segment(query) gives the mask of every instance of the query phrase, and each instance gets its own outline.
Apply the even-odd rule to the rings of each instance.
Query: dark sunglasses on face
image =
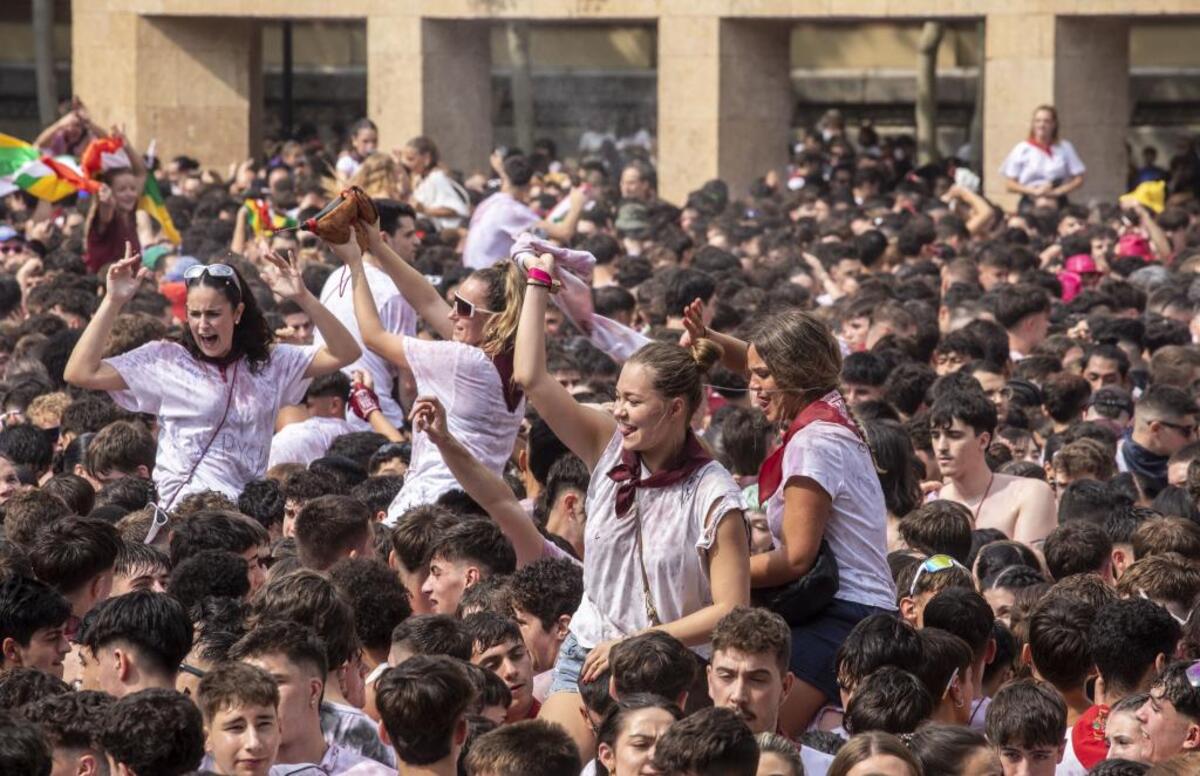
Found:
[[[462,297],[457,292],[454,294],[455,310],[456,314],[462,318],[473,318],[477,312],[487,314],[496,314],[496,311],[488,310],[478,306]]]
[[[1174,423],[1163,420],[1159,420],[1161,425],[1166,426],[1175,430],[1186,437],[1191,437],[1195,435],[1197,427],[1195,424],[1187,425]]]

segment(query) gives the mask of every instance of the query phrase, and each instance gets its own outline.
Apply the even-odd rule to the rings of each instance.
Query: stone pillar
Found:
[[[1111,18],[1059,17],[1056,27],[1056,58],[1055,81],[1056,105],[1060,115],[1062,137],[1071,140],[1087,168],[1084,185],[1073,196],[1078,202],[1085,202],[1092,197],[1111,201],[1126,191],[1128,155],[1126,145],[1133,106],[1130,87],[1129,19]]]
[[[787,163],[790,118],[794,101],[789,72],[788,25],[765,21],[741,21],[708,16],[664,16],[659,22],[658,107],[660,194],[669,201],[682,202],[689,192],[715,176],[727,181],[734,196],[742,196],[753,180]]]
[[[987,195],[1008,207],[1016,207],[1017,195],[1006,194],[999,169],[1012,147],[1028,135],[1032,114],[1039,104],[1055,104],[1060,118],[1060,135],[1073,143],[1087,168],[1084,186],[1072,196],[1075,201],[1084,202],[1091,197],[1114,198],[1124,191],[1126,156],[1124,146],[1130,117],[1128,21],[1113,18],[1057,17],[1051,14],[1024,14],[996,13],[986,18],[984,105],[984,176]]]
[[[492,145],[492,120],[490,26],[487,22],[423,19],[414,15],[386,15],[379,13],[368,16],[368,114],[376,121],[381,133],[381,147],[388,150],[398,147],[414,136],[426,134],[436,141],[445,166],[466,171],[485,168]]]
[[[84,13],[78,6],[73,21],[74,90],[90,108],[93,118],[102,125],[123,124],[138,150],[145,151],[151,139],[156,140],[160,159],[182,154],[195,155],[204,166],[218,169],[261,153],[262,70],[260,26],[252,19],[177,17],[144,17],[129,13]]]

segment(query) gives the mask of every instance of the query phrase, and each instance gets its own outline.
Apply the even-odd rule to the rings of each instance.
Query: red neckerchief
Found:
[[[784,454],[791,438],[798,432],[814,421],[823,421],[838,424],[852,431],[859,439],[863,439],[863,434],[855,422],[849,415],[843,399],[837,391],[832,391],[820,399],[809,404],[797,415],[785,433],[782,442],[766,459],[760,469],[758,482],[760,503],[765,503],[782,484]]]
[[[638,487],[651,488],[668,487],[687,479],[692,473],[712,460],[712,456],[689,429],[685,443],[679,457],[673,465],[642,479],[640,458],[634,451],[622,450],[620,462],[608,471],[607,476],[618,484],[616,500],[616,513],[618,517],[624,517],[634,505]]]
[[[510,413],[515,412],[523,396],[523,392],[512,380],[514,365],[514,351],[510,348],[490,359],[498,372],[501,382],[507,407]]]
[[[1052,144],[1043,144],[1039,142],[1031,135],[1026,142],[1041,151],[1049,157],[1053,157]]]

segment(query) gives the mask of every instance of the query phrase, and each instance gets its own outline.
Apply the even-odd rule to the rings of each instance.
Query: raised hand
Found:
[[[124,304],[133,298],[139,288],[141,279],[149,276],[149,270],[140,266],[140,253],[133,253],[131,243],[126,242],[124,257],[109,266],[106,281],[107,294],[110,299],[119,304]]]
[[[362,262],[362,251],[354,234],[352,232],[351,237],[346,243],[337,244],[328,243],[333,254],[346,266],[353,270],[360,266]],[[364,228],[360,222],[352,228],[357,229]],[[374,231],[378,236],[378,228],[376,227]]]
[[[308,293],[301,275],[295,253],[290,251],[286,258],[274,251],[268,251],[264,257],[269,264],[268,271],[263,273],[264,279],[273,293],[284,299],[296,300],[301,298]]]
[[[697,340],[707,336],[708,330],[703,320],[703,302],[699,299],[695,299],[683,309],[683,322],[686,332],[681,336],[680,343],[682,347],[689,347]]]
[[[417,397],[410,415],[410,419],[418,432],[426,433],[434,444],[440,444],[451,438],[447,425],[445,411],[439,400],[431,396]]]

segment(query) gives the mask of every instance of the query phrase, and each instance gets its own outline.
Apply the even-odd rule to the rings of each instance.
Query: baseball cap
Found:
[[[1153,258],[1153,254],[1149,241],[1144,237],[1140,235],[1130,233],[1122,236],[1119,241],[1114,254],[1119,257],[1123,257],[1127,256],[1138,257],[1148,261]]]
[[[23,240],[23,236],[12,227],[7,225],[0,225],[0,242],[7,242],[11,240],[18,239]]]

